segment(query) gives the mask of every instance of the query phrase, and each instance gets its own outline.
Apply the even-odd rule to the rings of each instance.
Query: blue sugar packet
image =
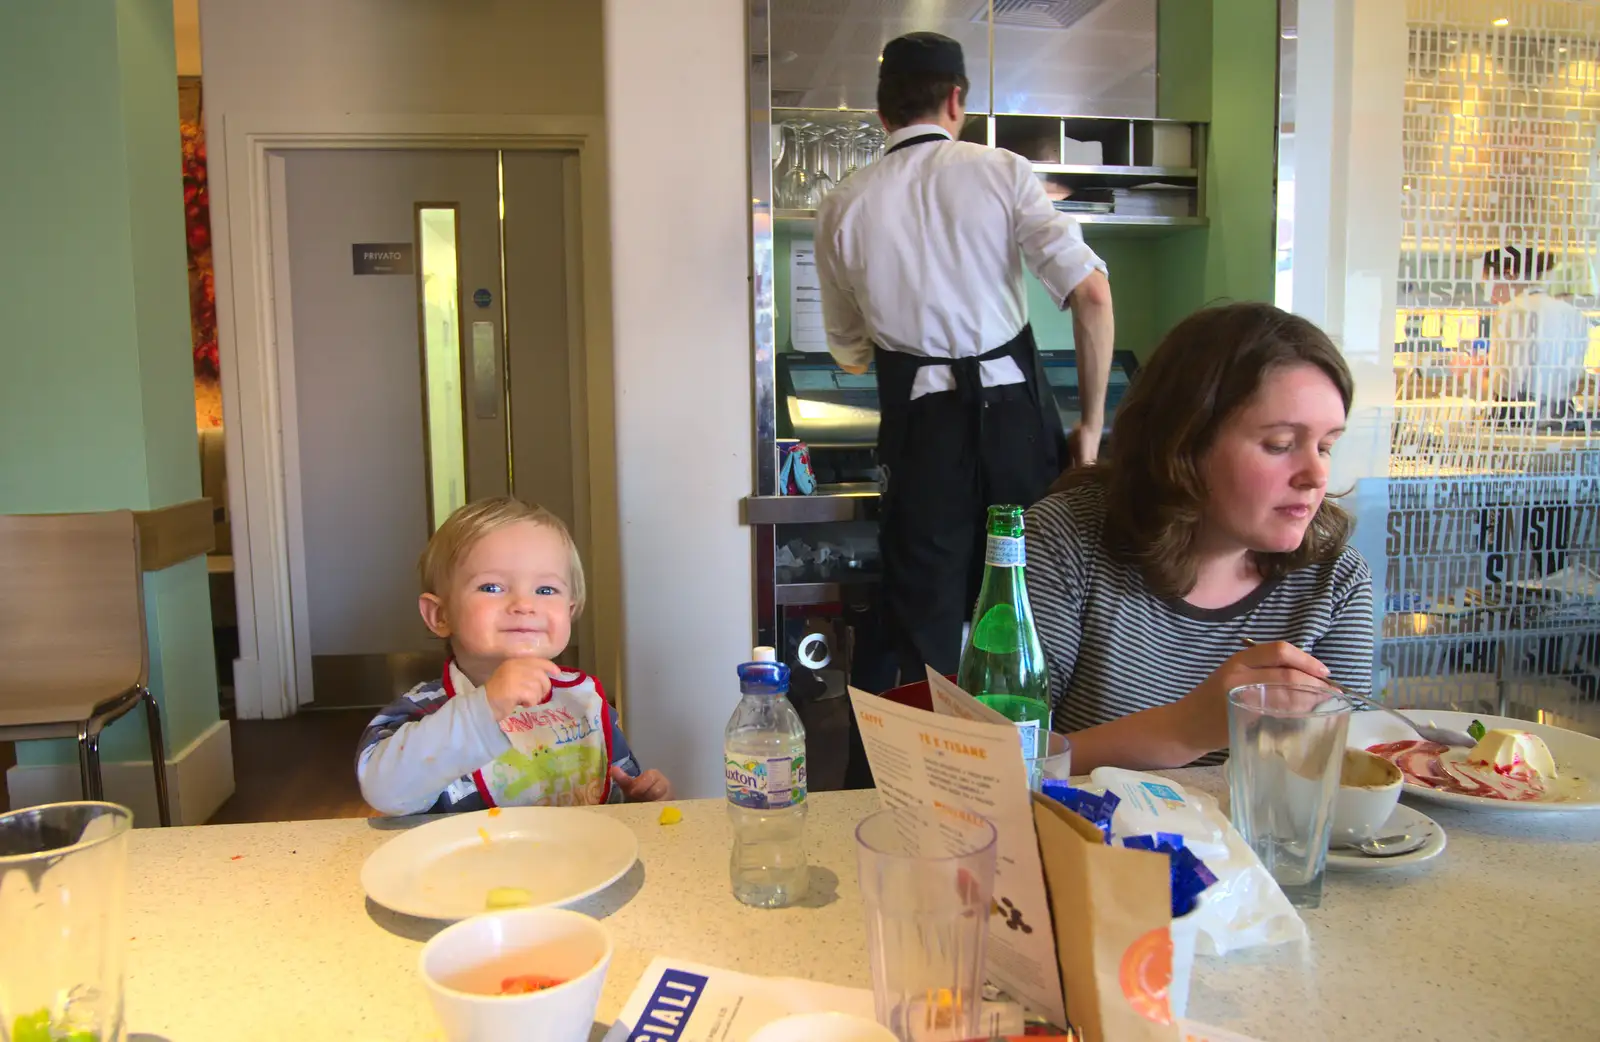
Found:
[[[1056,801],[1097,827],[1104,837],[1106,844],[1110,843],[1112,816],[1121,799],[1113,793],[1093,793],[1073,787],[1066,780],[1044,779],[1041,786],[1042,793],[1049,798]]]
[[[1172,917],[1179,918],[1190,913],[1196,906],[1200,894],[1217,881],[1216,876],[1202,861],[1187,848],[1181,835],[1159,832],[1155,834],[1124,837],[1121,842],[1125,848],[1148,850],[1169,855]]]

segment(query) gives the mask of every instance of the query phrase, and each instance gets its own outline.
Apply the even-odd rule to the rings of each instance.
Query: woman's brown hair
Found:
[[[1118,409],[1108,462],[1068,473],[1062,487],[1096,484],[1106,489],[1106,540],[1112,552],[1136,564],[1156,593],[1180,597],[1193,588],[1197,572],[1193,551],[1207,495],[1200,462],[1226,420],[1250,400],[1268,372],[1284,366],[1313,365],[1326,374],[1338,390],[1348,415],[1354,384],[1340,352],[1323,331],[1309,321],[1264,303],[1238,303],[1202,309],[1183,320],[1167,334],[1138,375]],[[1292,552],[1254,555],[1263,576],[1277,578],[1297,568],[1334,559],[1342,550],[1353,527],[1350,516],[1330,498],[1324,500],[1298,548]]]

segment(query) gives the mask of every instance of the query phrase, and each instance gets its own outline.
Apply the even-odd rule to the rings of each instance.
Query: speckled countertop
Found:
[[[1311,944],[1197,961],[1189,1015],[1272,1042],[1361,1039],[1588,1040],[1600,1038],[1600,992],[1594,972],[1600,957],[1600,818],[1469,815],[1418,802],[1449,832],[1449,847],[1438,859],[1412,869],[1359,875],[1330,875],[1322,908],[1307,914]],[[134,1042],[430,1040],[440,1038],[415,967],[421,944],[439,925],[395,915],[365,900],[358,877],[364,858],[394,833],[375,820],[340,820],[136,830],[131,843],[127,1009]],[[763,912],[739,905],[727,892],[727,823],[720,801],[684,801],[682,824],[659,827],[657,805],[604,808],[639,836],[640,863],[614,887],[577,907],[607,918],[618,943],[599,1012],[610,1020],[653,955],[665,954],[772,975],[789,975],[870,987],[854,866],[853,825],[877,806],[875,793],[817,793],[806,831],[815,876],[805,907]],[[1215,793],[1222,787],[1219,771],[1174,772],[1186,784]]]

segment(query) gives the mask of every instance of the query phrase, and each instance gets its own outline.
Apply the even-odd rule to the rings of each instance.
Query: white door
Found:
[[[560,152],[293,150],[282,154],[283,248],[287,257],[288,297],[279,304],[293,343],[279,355],[283,379],[292,594],[299,696],[317,706],[379,705],[442,668],[444,649],[419,620],[416,561],[434,527],[460,503],[509,491],[547,507],[574,526],[573,407],[574,342],[569,305],[567,185],[574,157]]]

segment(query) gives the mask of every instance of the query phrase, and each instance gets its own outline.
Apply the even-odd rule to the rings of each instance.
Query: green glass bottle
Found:
[[[1024,757],[1046,756],[1052,715],[1049,699],[1049,682],[1043,653],[1034,624],[1026,588],[1023,508],[1003,505],[989,507],[986,565],[969,638],[960,661],[957,682],[962,689],[1017,724]]]

